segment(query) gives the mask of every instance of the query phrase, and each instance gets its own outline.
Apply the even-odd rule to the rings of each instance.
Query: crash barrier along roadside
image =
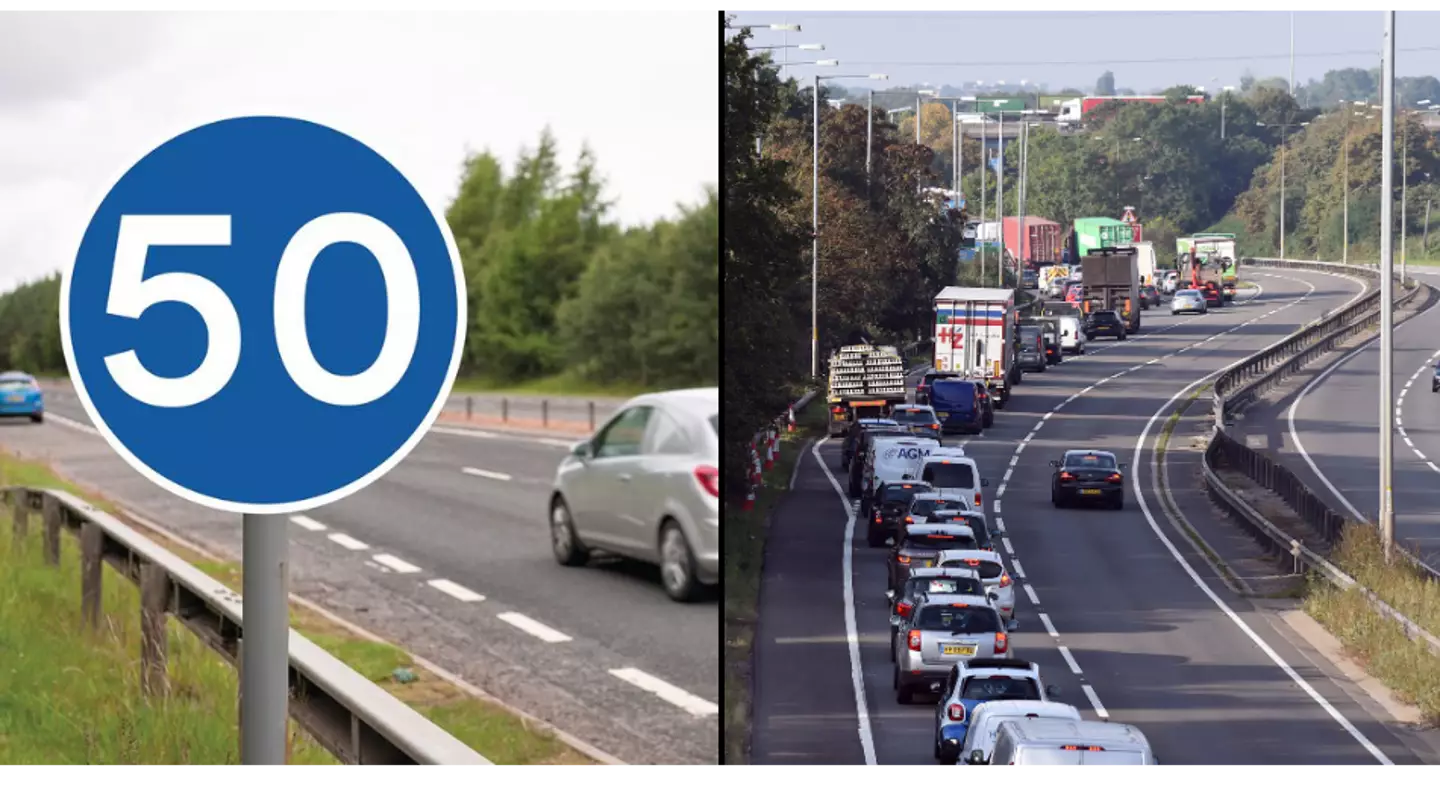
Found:
[[[12,485],[0,490],[12,511],[15,545],[28,541],[31,514],[43,518],[44,562],[58,567],[62,534],[71,533],[78,541],[82,563],[81,600],[84,619],[92,629],[100,626],[102,564],[107,564],[140,589],[141,693],[162,698],[170,692],[167,674],[167,617],[172,617],[239,671],[243,652],[243,597],[121,521],[69,492]],[[485,765],[491,762],[391,694],[294,630],[289,629],[289,715],[323,747],[344,764],[430,764]]]
[[[1440,641],[1301,541],[1267,519],[1223,482],[1215,470],[1234,470],[1285,501],[1329,551],[1338,543],[1348,520],[1331,507],[1288,468],[1228,435],[1225,429],[1246,406],[1346,340],[1379,324],[1379,289],[1371,289],[1351,303],[1316,320],[1292,336],[1229,367],[1217,377],[1213,390],[1214,425],[1201,461],[1204,480],[1214,502],[1247,525],[1251,533],[1277,554],[1290,557],[1294,574],[1316,571],[1340,589],[1360,588],[1374,612],[1398,624],[1408,637],[1425,642],[1432,653],[1440,657]],[[1320,262],[1256,259],[1244,261],[1244,266],[1281,269],[1301,269],[1362,278],[1374,285],[1380,280],[1378,271],[1371,267]],[[1397,544],[1407,563],[1435,579],[1439,574]],[[1409,303],[1421,288],[1414,281],[1396,298],[1396,307]]]

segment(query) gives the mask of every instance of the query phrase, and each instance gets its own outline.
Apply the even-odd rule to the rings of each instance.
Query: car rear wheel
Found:
[[[1123,510],[1124,506],[1123,494],[1116,497],[1111,503],[1111,508],[1115,510]]]
[[[582,566],[588,561],[589,551],[581,542],[575,530],[573,521],[563,498],[557,495],[552,503],[550,517],[552,540],[552,550],[558,563],[564,566]]]
[[[34,423],[42,423],[44,418],[43,413],[36,413],[31,415],[31,421]]]
[[[660,566],[662,585],[671,599],[680,602],[694,601],[700,586],[695,576],[695,563],[687,539],[677,523],[668,519],[662,527],[660,549]]]

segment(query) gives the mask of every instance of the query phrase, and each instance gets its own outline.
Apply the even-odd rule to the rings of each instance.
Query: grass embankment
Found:
[[[1398,697],[1417,706],[1429,723],[1440,723],[1440,660],[1423,641],[1410,640],[1396,623],[1376,613],[1359,589],[1343,591],[1321,580],[1311,587],[1304,603],[1305,611],[1327,628],[1366,669],[1393,690]],[[1332,553],[1329,560],[1385,602],[1434,635],[1440,635],[1440,584],[1419,572],[1403,558],[1388,566],[1384,562],[1378,534],[1373,525],[1347,525],[1341,542]]]
[[[139,657],[140,641],[138,588],[106,565],[103,570],[101,627],[91,631],[81,619],[79,543],[62,535],[60,567],[43,564],[40,515],[32,513],[29,538],[18,552],[12,551],[12,522],[8,509],[0,509],[0,764],[238,764],[238,673],[172,617],[169,621],[168,661],[171,697],[147,700],[140,693]],[[476,698],[414,664],[408,653],[392,645],[366,640],[312,612],[291,605],[292,627],[496,763],[577,764],[593,763],[547,733],[533,728],[500,706]],[[47,467],[0,453],[0,484],[64,489],[110,511],[110,504],[53,474]],[[239,563],[209,561],[185,547],[150,537],[239,593],[241,579]],[[292,722],[291,764],[334,764],[336,760]],[[393,677],[397,668],[409,669],[416,679],[402,684]]]
[[[453,387],[454,393],[525,396],[628,398],[655,390],[658,386],[643,386],[632,383],[602,383],[584,379],[569,373],[562,373],[554,376],[523,382],[504,382],[477,376],[457,377]]]
[[[723,699],[724,763],[729,764],[748,764],[752,713],[752,651],[768,519],[773,510],[787,492],[790,478],[806,440],[823,436],[826,429],[826,412],[823,401],[816,399],[796,415],[796,432],[782,433],[778,457],[772,468],[764,473],[764,487],[759,491],[752,512],[726,506],[722,516],[722,535],[726,538],[723,556],[725,588],[724,597],[725,634]]]

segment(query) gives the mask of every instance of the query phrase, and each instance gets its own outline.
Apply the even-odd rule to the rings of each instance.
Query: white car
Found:
[[[1065,703],[1043,700],[996,700],[982,703],[971,712],[969,724],[958,759],[959,765],[969,765],[972,760],[978,763],[989,761],[1001,721],[1054,718],[1082,721],[1082,717],[1074,706]],[[942,760],[948,758],[942,749]]]
[[[983,507],[982,487],[989,485],[989,481],[982,478],[976,462],[965,455],[961,447],[939,447],[931,451],[922,462],[918,480],[930,484],[933,490],[949,500],[961,501],[967,506],[979,510]]]
[[[939,568],[962,566],[976,569],[985,585],[988,597],[1003,619],[1010,623],[1010,628],[1014,629],[1015,586],[1012,578],[1006,569],[999,553],[995,551],[955,549],[957,550],[941,550],[934,565]]]
[[[1171,314],[1189,313],[1207,313],[1208,305],[1204,297],[1198,290],[1190,289],[1184,289],[1176,292],[1171,302]]]
[[[1077,355],[1083,355],[1085,351],[1086,340],[1081,322],[1079,317],[1062,315],[1058,317],[1060,332],[1061,351]]]
[[[1163,294],[1172,295],[1177,291],[1179,280],[1179,272],[1174,270],[1165,272],[1159,285]]]

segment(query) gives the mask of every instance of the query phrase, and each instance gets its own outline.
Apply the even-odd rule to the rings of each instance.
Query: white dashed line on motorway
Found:
[[[1097,715],[1103,719],[1108,719],[1109,714],[1100,701],[1093,687],[1088,684],[1083,684],[1081,689],[1086,695]]]
[[[997,499],[993,502],[992,509],[993,513],[999,514],[1001,510],[1001,505],[1000,501],[997,496]]]
[[[421,568],[389,554],[379,554],[372,557],[374,561],[396,572],[405,574],[418,572]]]
[[[1038,614],[1042,624],[1045,628],[1048,634],[1053,638],[1059,639],[1059,635],[1047,613],[1042,612]]]
[[[1026,576],[1019,560],[1014,558],[1011,561],[1017,578],[1026,578]]]
[[[291,521],[302,528],[311,531],[323,531],[327,529],[325,525],[308,517],[301,515],[295,515],[290,518]]]
[[[698,717],[712,716],[718,713],[718,706],[714,703],[694,695],[640,670],[631,668],[609,670],[611,675],[646,691]]]
[[[435,579],[427,582],[428,585],[437,590],[453,597],[463,602],[476,602],[484,600],[483,596],[449,580],[443,579]]]
[[[513,479],[511,475],[503,473],[480,469],[472,467],[462,467],[461,472],[468,475],[494,480],[503,481],[509,481]]]
[[[522,614],[513,612],[498,614],[499,619],[547,643],[558,643],[572,641],[571,637]]]
[[[1002,482],[998,487],[996,493],[997,498],[1003,497],[1004,492],[1006,488],[1006,483],[1002,481]]]
[[[1033,605],[1038,607],[1041,604],[1031,584],[1026,583],[1023,588]]]
[[[1004,547],[1007,554],[1013,557],[1014,552],[1009,539],[1007,535],[1006,537],[1002,537],[1002,543]]]
[[[327,538],[338,545],[348,550],[355,551],[365,550],[369,548],[367,544],[348,535],[343,533],[336,532],[328,534]]]
[[[997,516],[995,518],[995,522],[997,530],[1004,532],[1005,531],[1004,522],[1003,518]]]
[[[1074,674],[1083,676],[1083,672],[1068,648],[1061,644],[1058,648],[1062,656],[1069,667]]]

